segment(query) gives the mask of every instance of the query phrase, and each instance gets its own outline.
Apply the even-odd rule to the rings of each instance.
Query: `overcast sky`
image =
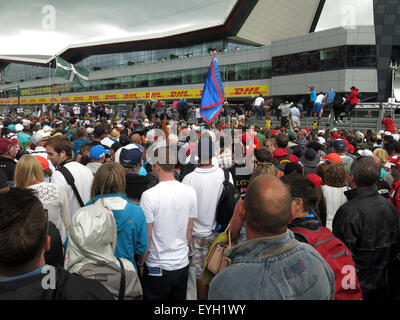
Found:
[[[170,0],[68,0],[0,0],[0,54],[36,54],[53,55],[58,53],[69,45],[111,39],[162,32],[174,29],[198,26],[205,23],[216,24],[231,10],[234,0],[174,0],[172,5]],[[354,20],[356,24],[373,24],[372,0],[327,0],[317,30],[321,30],[340,26]]]

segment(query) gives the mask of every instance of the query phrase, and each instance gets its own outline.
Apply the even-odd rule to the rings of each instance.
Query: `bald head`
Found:
[[[280,235],[286,231],[290,215],[290,193],[283,183],[276,177],[269,175],[263,175],[258,177],[252,182],[247,190],[244,205],[246,213],[248,227],[257,234],[268,236]]]

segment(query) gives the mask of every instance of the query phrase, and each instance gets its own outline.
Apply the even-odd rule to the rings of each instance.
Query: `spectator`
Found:
[[[316,169],[320,162],[320,158],[315,149],[311,148],[307,148],[303,155],[300,159],[299,163],[303,166],[304,170],[304,175],[306,175],[316,173]]]
[[[376,185],[379,177],[379,167],[371,157],[363,157],[356,160],[351,167],[349,178],[350,190],[345,192],[348,202],[341,206],[336,213],[333,222],[333,232],[335,236],[342,240],[352,253],[354,260],[364,299],[368,300],[385,299],[390,298],[393,294],[390,289],[391,282],[397,279],[391,279],[390,266],[397,257],[399,241],[399,219],[397,211],[391,203],[379,195]]]
[[[290,110],[291,119],[292,123],[292,127],[295,128],[300,128],[301,125],[300,120],[301,114],[299,109],[298,106],[292,106]]]
[[[0,194],[0,300],[86,300],[90,299],[107,300],[113,300],[112,294],[97,281],[86,279],[79,275],[69,273],[59,266],[55,267],[46,265],[43,252],[50,250],[50,238],[47,233],[48,223],[47,216],[41,203],[32,190],[16,188],[4,194]]]
[[[117,230],[117,242],[114,255],[118,258],[123,258],[131,261],[137,270],[135,255],[139,256],[145,254],[148,244],[148,238],[145,218],[142,209],[137,205],[130,202],[124,193],[126,187],[125,176],[125,170],[120,164],[110,162],[101,166],[99,170],[95,174],[90,193],[90,200],[87,205],[93,205],[98,202],[103,204],[112,210],[116,222]]]
[[[263,106],[265,102],[265,101],[262,94],[260,94],[259,97],[256,98],[253,105],[255,109],[257,120],[262,120],[263,118]]]
[[[111,292],[115,299],[119,298],[121,284],[122,266],[124,270],[124,295],[123,299],[129,300],[140,299],[142,296],[142,288],[137,273],[133,264],[129,261],[125,259],[117,259],[114,255],[117,239],[117,232],[115,219],[110,213],[109,209],[98,203],[98,206],[90,206],[79,209],[74,215],[69,230],[69,240],[68,247],[66,252],[65,265],[66,270],[81,275],[86,278],[98,280],[101,283]]]
[[[350,252],[340,240],[334,237],[330,231],[323,227],[320,218],[316,212],[318,204],[319,198],[317,189],[313,182],[308,178],[298,174],[291,174],[280,179],[289,189],[292,197],[289,229],[294,232],[297,240],[303,242],[313,245],[315,249],[320,250],[321,256],[325,250],[324,259],[328,258],[327,262],[329,263],[335,273],[335,299],[346,299],[359,300],[362,298],[360,286],[358,280],[355,280],[356,288],[349,290],[349,288],[344,288],[342,283],[343,273],[343,268],[350,266],[354,267]],[[339,249],[344,249],[350,258],[346,260],[330,257],[339,253],[337,251],[339,245],[343,247]],[[318,247],[318,243],[323,243],[328,242],[335,243],[335,246],[328,246],[323,249]],[[331,259],[335,259],[333,262]]]
[[[248,240],[230,251],[228,256],[232,262],[231,266],[216,275],[210,283],[209,300],[274,300],[297,299],[314,299],[331,300],[334,296],[334,275],[331,268],[313,248],[294,239],[293,233],[287,230],[290,216],[290,194],[281,181],[275,177],[267,176],[259,176],[249,187],[243,204],[241,204],[240,215],[246,223],[246,234]],[[318,281],[314,276],[318,273]]]
[[[194,262],[196,268],[197,288],[197,294],[198,300],[207,300],[207,288],[203,285],[202,281],[204,265],[204,261],[209,248],[217,235],[217,227],[215,214],[218,201],[223,189],[224,173],[219,167],[212,164],[212,160],[214,153],[214,144],[211,138],[205,133],[198,143],[197,151],[199,158],[199,167],[184,177],[182,183],[192,187],[196,190],[198,214],[194,222],[192,246],[193,246]],[[232,175],[230,174],[229,182],[233,183]]]
[[[67,232],[70,222],[70,213],[67,195],[63,186],[52,183],[44,182],[44,175],[42,166],[37,158],[31,155],[24,155],[19,161],[16,167],[15,174],[15,186],[21,188],[29,188],[35,190],[37,196],[42,203],[43,207],[48,211],[48,218],[56,227],[59,232],[63,245],[67,237]]]
[[[344,192],[350,190],[350,188],[346,186],[347,182],[347,174],[345,169],[342,164],[332,163],[325,168],[323,175],[323,179],[324,185],[321,186],[326,203],[327,210],[326,227],[332,232],[332,223],[335,215],[340,206],[347,202],[347,199]]]
[[[153,163],[153,170],[160,182],[154,187],[144,192],[140,204],[146,217],[149,239],[149,248],[147,252],[147,257],[140,258],[140,266],[146,261],[146,266],[143,277],[144,300],[185,300],[187,289],[189,263],[188,254],[191,243],[194,220],[197,215],[197,204],[196,193],[194,189],[175,180],[173,172],[174,166],[177,162],[177,154],[170,153],[168,147],[162,147],[154,151],[157,162]]]
[[[350,123],[351,116],[354,109],[359,102],[358,96],[359,94],[359,89],[358,89],[354,86],[350,88],[352,90],[350,94],[346,100],[344,102],[345,111],[348,123]]]
[[[288,136],[284,134],[280,134],[276,139],[277,143],[277,147],[278,148],[273,151],[273,158],[272,163],[277,167],[279,167],[279,169],[284,169],[284,165],[289,162],[298,162],[299,160],[297,157],[289,153],[288,145],[289,141],[289,140]]]
[[[9,182],[14,181],[14,175],[16,164],[15,158],[18,152],[19,148],[18,141],[15,139],[0,138],[0,170],[5,173]]]
[[[382,119],[382,123],[385,127],[384,131],[394,134],[396,133],[395,122],[392,118],[390,114],[387,114],[385,118]]]
[[[140,145],[136,145],[132,144],[118,150],[116,154],[116,161],[121,164],[124,168],[126,173],[126,189],[125,191],[127,196],[130,201],[138,205],[140,204],[141,197],[144,191],[145,191],[156,185],[158,183],[158,179],[153,175],[149,174],[145,175],[140,175],[140,171],[143,165],[143,159],[144,148]]]
[[[80,151],[80,149],[82,145],[86,143],[91,142],[90,138],[89,140],[89,135],[86,129],[82,127],[80,127],[77,132],[77,139],[73,140],[72,145],[73,145],[74,159],[75,161]]]
[[[90,160],[90,162],[85,166],[90,169],[93,175],[95,175],[97,171],[101,166],[101,165],[105,163],[106,157],[106,155],[110,153],[110,150],[106,150],[102,145],[96,145],[91,148],[89,152]]]
[[[349,173],[351,166],[353,162],[353,159],[347,155],[347,146],[345,141],[341,139],[340,139],[333,141],[333,148],[335,153],[339,155],[342,160],[342,164],[345,168],[347,173]]]
[[[378,193],[382,196],[387,199],[389,198],[390,191],[390,187],[389,184],[384,181],[381,174],[377,182]],[[383,164],[380,158],[376,156],[370,155],[375,161],[380,169],[381,169],[381,173],[383,171],[387,172],[383,169]],[[369,151],[370,152],[369,150],[365,150],[365,151]]]
[[[49,159],[57,170],[51,175],[51,181],[52,183],[64,186],[67,194],[71,217],[72,217],[75,211],[82,207],[89,201],[91,184],[93,180],[93,175],[90,169],[77,162],[72,159],[73,155],[71,142],[66,138],[62,136],[58,136],[48,140],[45,145],[45,146]],[[73,189],[62,172],[59,170],[64,170],[68,171],[74,180],[73,184],[75,187],[76,193]]]

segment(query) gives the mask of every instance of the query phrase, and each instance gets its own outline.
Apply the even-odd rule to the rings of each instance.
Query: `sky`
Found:
[[[125,38],[131,36],[149,34],[190,27],[194,27],[204,23],[218,23],[225,14],[230,12],[230,8],[236,2],[232,0],[173,0],[174,6],[171,0],[79,0],[0,0],[0,54],[32,54],[55,55],[70,45],[82,43],[120,38]],[[358,24],[373,24],[372,0],[327,0],[316,31],[340,26],[354,21]]]
[[[315,31],[319,31],[336,27],[340,27],[346,25],[374,25],[373,10],[373,0],[326,0],[326,3],[322,12],[319,22]]]

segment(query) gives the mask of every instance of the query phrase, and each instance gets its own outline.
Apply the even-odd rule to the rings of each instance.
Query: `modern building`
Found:
[[[353,84],[359,88],[365,99],[385,101],[391,97],[389,60],[398,56],[400,45],[390,45],[388,37],[389,29],[395,44],[400,34],[394,25],[387,26],[393,19],[387,17],[389,13],[400,12],[400,4],[393,7],[392,1],[374,0],[374,6],[376,26],[359,26],[352,28],[338,28],[318,32],[314,32],[326,0],[235,0],[217,23],[149,35],[69,46],[56,55],[77,66],[90,69],[89,86],[86,88],[63,79],[53,78],[55,60],[53,56],[23,55],[0,55],[0,104],[13,104],[34,105],[52,102],[71,103],[103,102],[117,104],[152,98],[167,101],[183,98],[196,102],[200,100],[202,90],[212,55],[216,52],[225,91],[224,95],[230,101],[243,101],[254,95],[262,94],[266,96],[302,96],[306,93],[305,82],[311,83],[319,92],[333,88],[338,93],[347,94]]]

